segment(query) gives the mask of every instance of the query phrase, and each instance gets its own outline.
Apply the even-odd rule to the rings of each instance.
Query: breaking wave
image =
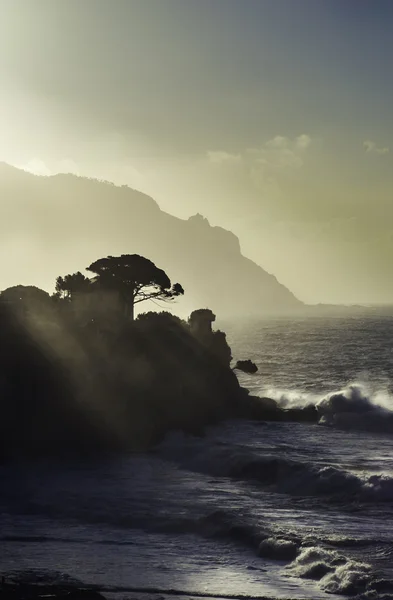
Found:
[[[321,397],[315,394],[269,389],[263,391],[263,396],[268,396],[275,400],[281,408],[289,409],[296,408],[303,408],[308,405],[313,405],[317,408],[320,418],[319,422],[321,425],[334,426],[340,428],[393,434],[393,396],[386,390],[373,390],[362,384],[354,383],[341,390],[333,392]]]
[[[319,581],[320,588],[328,593],[367,598],[381,598],[380,594],[388,594],[393,592],[392,582],[379,578],[369,564],[351,559],[335,551],[316,546],[308,546],[300,549],[296,558],[287,567],[288,572],[295,577]]]
[[[296,496],[325,496],[329,498],[349,501],[353,500],[367,502],[391,502],[393,498],[393,478],[386,474],[359,474],[329,465],[320,465],[310,462],[295,461],[288,458],[260,454],[243,447],[223,444],[211,444],[202,442],[199,446],[195,444],[192,451],[187,455],[188,450],[184,449],[180,460],[178,451],[172,452],[173,448],[164,446],[162,450],[165,457],[175,462],[182,468],[216,477],[223,477],[251,482],[268,487],[278,493]]]

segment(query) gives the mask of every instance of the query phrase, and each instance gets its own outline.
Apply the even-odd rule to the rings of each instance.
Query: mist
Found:
[[[213,224],[232,231],[239,239],[243,254],[274,275],[305,303],[392,303],[393,293],[389,259],[393,250],[391,197],[393,190],[390,147],[393,131],[390,115],[393,92],[385,67],[393,53],[388,23],[392,4],[381,0],[375,13],[366,2],[356,3],[356,18],[336,0],[318,6],[310,0],[301,0],[296,8],[287,0],[260,3],[227,1],[184,3],[177,0],[121,1],[52,2],[45,0],[2,0],[0,26],[0,160],[42,175],[70,172],[124,184],[152,196],[163,210],[183,220],[199,212]],[[2,252],[23,252],[18,227],[2,243]],[[43,261],[37,249],[41,242],[28,235],[31,263]],[[67,233],[70,247],[76,243],[72,229]],[[315,43],[315,51],[310,54],[304,40]],[[109,215],[104,212],[99,217],[104,224]],[[48,236],[53,223],[47,218]]]
[[[81,600],[197,598],[231,600],[328,598],[393,599],[393,413],[392,350],[393,326],[393,117],[393,1],[387,0],[0,0],[0,600]]]

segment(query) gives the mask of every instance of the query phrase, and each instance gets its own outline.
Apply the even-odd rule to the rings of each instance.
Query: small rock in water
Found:
[[[248,359],[248,360],[238,360],[234,368],[242,371],[249,374],[255,374],[258,370],[258,368],[255,363]]]

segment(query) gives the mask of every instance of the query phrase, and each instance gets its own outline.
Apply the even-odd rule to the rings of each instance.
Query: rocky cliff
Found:
[[[3,288],[18,284],[33,284],[51,291],[55,279],[59,274],[81,270],[99,257],[124,253],[137,253],[145,256],[167,271],[173,281],[180,281],[187,292],[180,308],[188,312],[196,306],[208,306],[222,316],[257,316],[266,313],[289,313],[301,307],[302,303],[272,275],[241,254],[239,241],[233,233],[220,227],[213,227],[200,214],[183,220],[162,211],[154,200],[148,196],[125,186],[117,187],[110,183],[69,175],[39,177],[7,165],[0,164],[0,256]]]

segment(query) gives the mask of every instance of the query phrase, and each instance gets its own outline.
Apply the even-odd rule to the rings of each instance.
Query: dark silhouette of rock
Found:
[[[215,314],[208,308],[193,311],[187,323],[167,312],[141,314],[136,320],[132,319],[134,303],[149,297],[171,299],[184,293],[179,283],[172,286],[167,274],[146,258],[136,255],[122,255],[96,260],[88,269],[97,276],[91,281],[79,272],[56,280],[56,293],[52,296],[34,286],[15,286],[0,293],[0,458],[49,454],[93,454],[117,451],[143,451],[162,441],[170,430],[179,430],[198,437],[204,436],[205,427],[227,419],[240,418],[262,420],[317,420],[318,413],[312,405],[303,410],[281,410],[273,399],[254,397],[241,387],[230,364],[233,357],[224,332],[212,330]],[[238,361],[237,366],[254,373],[256,366],[249,361]]]
[[[0,600],[90,600],[106,600],[98,591],[82,588],[78,588],[76,585],[72,586],[48,584],[43,583],[39,584],[20,582],[21,583],[9,582],[3,577],[0,586]]]
[[[191,332],[197,339],[202,340],[209,339],[212,333],[212,323],[217,319],[213,312],[209,309],[199,309],[192,312],[189,318],[189,323]]]
[[[248,360],[238,360],[235,365],[234,369],[240,370],[248,374],[254,374],[258,371],[258,367],[251,360],[247,359]]]
[[[285,420],[303,422],[310,422],[315,423],[319,421],[320,417],[317,408],[311,404],[307,406],[302,408],[296,408],[288,409],[284,410]]]
[[[93,321],[83,325],[68,308],[72,303],[58,304],[49,298],[53,310],[48,311],[42,304],[29,311],[18,311],[11,302],[0,302],[0,459],[21,456],[79,454],[95,454],[117,451],[144,451],[161,442],[170,430],[180,430],[190,435],[203,437],[206,426],[228,419],[239,418],[263,421],[297,421],[316,422],[319,414],[313,405],[304,409],[282,410],[273,399],[254,397],[240,386],[234,372],[230,367],[230,350],[223,333],[211,330],[215,315],[208,308],[193,312],[188,323],[166,312],[141,314],[134,322],[121,315],[107,328]]]
[[[111,450],[144,450],[159,442],[173,428],[194,435],[203,436],[205,426],[235,415],[240,397],[240,386],[233,372],[191,334],[187,324],[167,313],[142,316],[135,321],[119,320],[117,326],[106,332],[96,328],[94,321],[89,328],[81,327],[72,312],[59,311],[44,319],[37,313],[19,314],[6,304],[0,307],[0,457],[4,458],[21,455],[107,452]]]
[[[212,324],[216,318],[215,314],[209,309],[199,309],[192,312],[189,318],[189,325],[191,334],[214,356],[224,365],[228,368],[232,359],[231,350],[226,340],[226,334],[220,330],[214,331],[212,329]]]
[[[260,397],[247,394],[244,394],[243,400],[239,405],[241,418],[243,418],[261,421],[279,421],[283,420],[283,411],[279,408],[277,404],[273,399]]]

